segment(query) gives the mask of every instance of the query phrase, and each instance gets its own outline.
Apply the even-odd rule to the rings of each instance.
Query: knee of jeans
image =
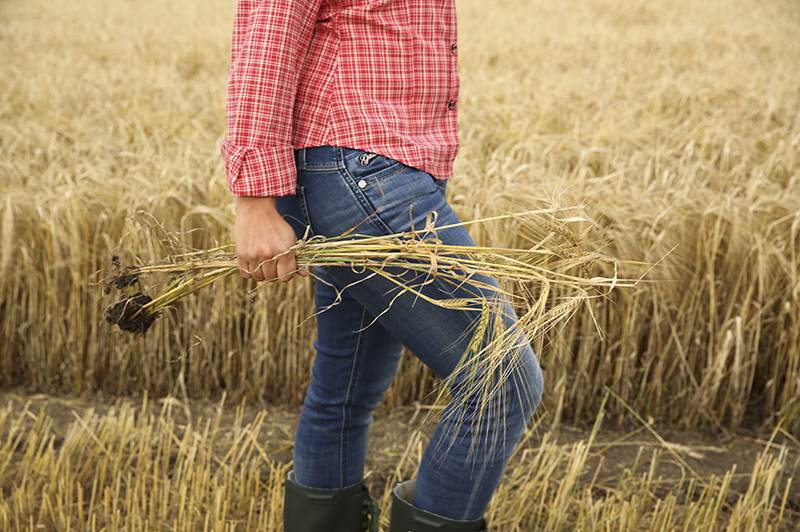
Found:
[[[334,393],[328,393],[311,385],[308,390],[304,402],[304,409],[315,418],[320,421],[326,420],[338,423],[342,418],[346,418],[347,423],[354,426],[365,426],[370,424],[372,420],[372,413],[379,404],[381,397],[367,398],[360,394],[346,395]]]
[[[544,375],[532,350],[528,352],[514,362],[513,367],[506,372],[502,394],[504,402],[504,408],[508,416],[516,418],[523,425],[527,425],[541,402],[544,388]]]
[[[476,421],[483,418],[487,421],[502,419],[507,429],[512,433],[524,430],[541,401],[544,383],[543,374],[532,352],[530,359],[526,357],[515,361],[511,366],[498,371],[503,376],[489,379],[482,377],[462,380],[451,389],[452,399],[456,411],[465,419]]]

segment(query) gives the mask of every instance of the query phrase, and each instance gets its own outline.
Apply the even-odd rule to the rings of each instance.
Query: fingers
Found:
[[[267,260],[261,261],[244,259],[239,261],[240,274],[246,279],[252,279],[257,282],[269,281],[273,281],[277,279],[275,264],[275,260]]]
[[[303,277],[307,277],[307,272],[298,269],[297,266],[294,252],[291,250],[280,255],[267,260],[258,261],[244,257],[238,257],[238,264],[241,275],[246,279],[252,279],[258,282],[279,280],[282,282],[288,282],[296,275]]]
[[[240,273],[243,278],[248,279],[252,278],[251,270],[246,260],[241,255],[237,255],[237,260]]]
[[[274,197],[253,197],[239,196],[237,200],[237,210],[234,228],[234,240],[240,272],[243,277],[259,282],[280,280],[286,282],[292,279],[297,272],[297,267],[294,248],[297,238],[291,226],[287,223],[276,209]]]
[[[297,272],[296,261],[294,251],[291,252],[279,257],[276,264],[276,278],[280,279],[281,282],[287,282],[291,280]]]

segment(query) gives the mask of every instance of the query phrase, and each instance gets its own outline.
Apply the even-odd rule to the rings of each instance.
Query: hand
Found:
[[[296,273],[302,276],[308,275],[303,271],[298,271],[294,251],[289,251],[297,240],[293,228],[277,213],[275,197],[251,197],[239,196],[236,205],[236,217],[234,229],[234,240],[240,273],[246,279],[252,278],[257,281],[273,281],[279,279],[283,282],[289,281]]]

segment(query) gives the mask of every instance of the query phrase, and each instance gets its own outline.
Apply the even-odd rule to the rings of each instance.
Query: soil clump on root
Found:
[[[126,269],[131,270],[133,267],[123,267],[118,256],[114,255],[111,260],[113,267],[114,273],[110,278],[106,280],[104,292],[106,295],[110,294],[113,288],[116,288],[120,290],[129,287],[138,281],[139,277],[138,273],[122,273]]]
[[[105,317],[106,321],[111,324],[116,324],[121,330],[139,334],[144,334],[151,326],[156,318],[147,315],[145,311],[139,312],[143,306],[152,301],[151,297],[140,292],[115,304],[105,312]]]
[[[115,287],[120,290],[130,286],[136,282],[137,282],[139,277],[138,274],[120,274],[112,279],[112,282]]]

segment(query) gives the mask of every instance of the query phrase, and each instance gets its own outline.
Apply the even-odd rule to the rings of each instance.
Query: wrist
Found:
[[[257,212],[269,214],[277,214],[276,201],[275,197],[240,196],[239,196],[236,196],[236,209],[237,213],[244,212]]]
[[[276,205],[276,197],[270,196],[236,196],[236,200],[237,206],[242,205]]]

